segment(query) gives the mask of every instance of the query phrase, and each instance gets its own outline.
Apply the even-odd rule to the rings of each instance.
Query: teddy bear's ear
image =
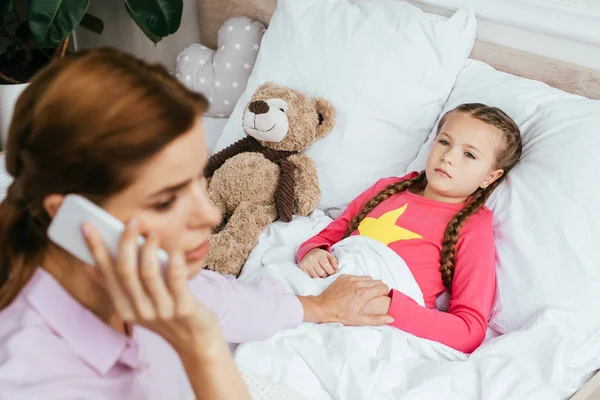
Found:
[[[260,85],[259,89],[275,88],[278,87],[275,83],[271,82],[267,81],[269,82],[265,82],[261,85]]]
[[[266,95],[268,96],[268,93],[273,90],[278,88],[279,86],[272,82],[266,82],[262,84],[261,84],[256,90],[253,95],[253,97],[259,95],[263,96]]]
[[[313,98],[313,104],[318,115],[319,119],[319,124],[317,128],[317,139],[325,136],[330,133],[334,126],[335,122],[335,109],[332,104],[327,100],[320,98]]]

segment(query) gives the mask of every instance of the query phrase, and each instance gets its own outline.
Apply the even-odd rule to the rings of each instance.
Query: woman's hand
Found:
[[[394,318],[383,313],[375,313],[369,308],[364,307],[375,299],[387,296],[389,289],[383,282],[364,276],[342,275],[318,296],[299,297],[305,312],[305,321],[321,323],[338,322],[350,326],[379,326],[392,323]]]
[[[189,290],[188,281],[188,272],[183,255],[179,253],[171,254],[165,283],[157,255],[158,241],[155,235],[150,235],[138,255],[137,239],[138,233],[137,223],[133,222],[128,224],[121,238],[117,260],[113,260],[96,230],[88,223],[82,227],[87,243],[104,278],[106,287],[118,314],[125,322],[137,324],[157,333],[170,343],[179,356],[197,399],[251,399],[245,385],[231,357],[231,353],[220,331],[218,320],[206,307],[199,303]]]
[[[377,297],[366,303],[362,310],[366,314],[374,314],[376,315],[387,314],[391,303],[391,298],[387,294],[383,296]]]
[[[304,257],[298,267],[313,278],[324,278],[334,274],[338,267],[337,259],[329,252],[320,248],[316,248],[309,251]]]
[[[96,229],[90,224],[85,224],[82,228],[88,245],[104,279],[106,288],[117,312],[124,322],[137,324],[155,332],[164,338],[178,351],[192,352],[202,345],[202,337],[219,334],[219,325],[217,319],[206,307],[199,303],[189,290],[187,269],[183,255],[179,253],[171,254],[165,282],[156,253],[159,247],[157,236],[150,234],[139,254],[136,240],[139,234],[138,225],[134,220],[127,225],[121,237],[117,259],[113,260]]]

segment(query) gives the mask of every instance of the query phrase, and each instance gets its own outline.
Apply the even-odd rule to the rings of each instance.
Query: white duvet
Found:
[[[595,339],[586,343],[584,352],[580,338],[569,326],[585,327],[585,320],[569,314],[571,324],[565,324],[565,315],[559,315],[556,310],[539,315],[526,329],[489,340],[470,356],[433,341],[422,339],[391,327],[344,327],[339,324],[302,324],[298,329],[284,331],[265,341],[241,344],[235,352],[236,363],[241,367],[272,382],[287,386],[309,399],[499,399],[541,399],[546,400],[566,398],[580,386],[600,350]],[[282,282],[290,291],[301,295],[318,294],[336,278],[312,279],[299,270],[294,260],[297,246],[328,224],[331,219],[316,211],[310,218],[295,218],[290,224],[274,223],[262,236],[257,247],[250,256],[240,279],[249,280],[259,276],[269,276]],[[402,259],[387,247],[369,238],[351,237],[337,244],[332,250],[338,259],[341,273],[374,276],[423,304],[421,291]]]

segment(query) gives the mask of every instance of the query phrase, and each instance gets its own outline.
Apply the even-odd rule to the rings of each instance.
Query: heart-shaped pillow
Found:
[[[176,77],[190,89],[206,96],[211,104],[206,116],[215,117],[229,117],[240,96],[246,88],[247,82],[257,57],[265,27],[261,22],[245,17],[235,17],[225,21],[218,33],[218,49],[214,50],[200,44],[193,44],[180,52],[177,58]]]

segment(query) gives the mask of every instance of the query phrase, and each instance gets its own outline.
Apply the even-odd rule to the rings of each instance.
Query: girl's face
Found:
[[[484,188],[488,186],[502,175],[503,170],[495,167],[496,157],[502,146],[502,132],[493,126],[474,118],[466,113],[454,112],[446,120],[434,142],[428,156],[426,169],[427,189],[437,200],[456,203],[463,202],[480,187]]]
[[[185,256],[191,277],[202,269],[202,262],[208,250],[208,242],[212,230],[220,221],[221,216],[218,210],[209,199],[207,192],[207,183],[203,176],[203,171],[207,158],[202,122],[199,118],[192,129],[175,140],[152,158],[136,172],[136,177],[132,185],[106,201],[102,206],[111,214],[123,221],[127,221],[134,217],[138,219],[142,233],[154,232],[160,240],[161,247],[168,252],[181,251]]]

